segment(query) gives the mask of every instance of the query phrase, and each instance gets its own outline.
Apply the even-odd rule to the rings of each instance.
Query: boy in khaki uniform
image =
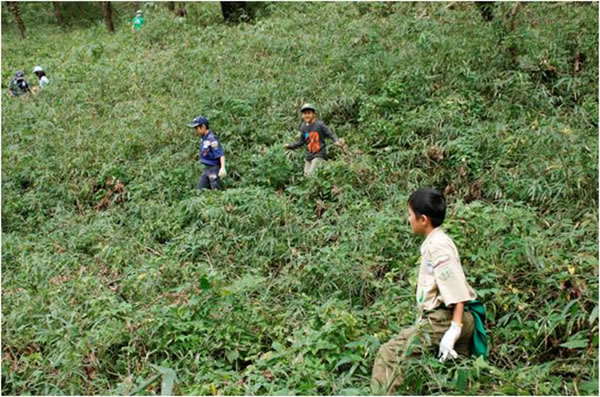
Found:
[[[415,325],[401,331],[399,335],[380,347],[376,357],[372,373],[371,386],[374,394],[392,394],[403,381],[397,364],[409,355],[417,354],[408,350],[415,338],[420,338],[424,345],[427,339],[422,337],[424,333],[429,333],[431,346],[439,346],[438,355],[441,361],[470,353],[470,344],[474,329],[474,321],[472,313],[464,311],[465,304],[477,298],[475,292],[467,283],[456,247],[453,242],[440,227],[445,217],[446,207],[445,199],[439,191],[429,188],[420,188],[411,195],[408,201],[409,221],[414,232],[426,236],[421,246],[421,261],[419,271],[416,299],[419,310],[419,315]]]

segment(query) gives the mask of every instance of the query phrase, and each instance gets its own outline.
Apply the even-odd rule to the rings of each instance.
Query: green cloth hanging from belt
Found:
[[[465,305],[465,309],[473,315],[475,327],[471,341],[471,352],[476,356],[482,356],[486,357],[488,353],[488,338],[484,326],[486,315],[485,307],[477,299],[469,302]]]

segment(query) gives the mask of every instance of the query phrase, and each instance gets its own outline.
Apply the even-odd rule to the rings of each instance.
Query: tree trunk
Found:
[[[226,1],[228,2],[220,1],[223,16],[225,21],[228,22],[239,23],[243,15],[248,15],[246,7],[247,7],[246,2],[232,2]]]
[[[101,4],[102,10],[107,28],[110,33],[114,33],[115,32],[112,15],[112,11],[111,2],[101,2]]]
[[[513,32],[516,27],[516,17],[519,11],[520,7],[520,2],[515,2],[509,13],[506,14],[506,18],[508,19],[508,34]],[[514,41],[508,48],[512,61],[512,65],[518,65],[518,57],[519,55],[517,46]],[[550,74],[555,72],[553,71],[549,71]]]
[[[20,34],[23,39],[25,38],[25,26],[22,19],[21,18],[20,11],[16,2],[7,2],[7,5],[10,12],[13,16],[16,24],[18,28]]]
[[[174,12],[175,12],[175,2],[169,1],[168,3],[167,1],[167,6],[169,10],[169,11]]]
[[[64,28],[65,24],[64,23],[64,19],[62,14],[60,2],[52,2],[54,10],[54,12],[57,22],[58,23],[60,27]]]

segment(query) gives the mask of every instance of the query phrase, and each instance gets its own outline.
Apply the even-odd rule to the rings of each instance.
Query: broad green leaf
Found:
[[[579,339],[571,340],[567,342],[560,344],[560,347],[568,348],[573,349],[577,349],[586,348],[588,344],[588,340],[587,338],[585,339]]]
[[[580,392],[584,395],[598,395],[599,385],[598,379],[594,379],[591,381],[582,381],[579,386]]]
[[[158,367],[162,375],[161,388],[161,395],[168,396],[172,395],[175,379],[176,381],[176,374],[174,370],[169,368],[162,367]]]
[[[235,350],[234,350],[226,352],[226,356],[227,360],[231,363],[235,361],[235,360],[239,358],[239,352]]]
[[[337,368],[342,365],[348,363],[353,363],[361,360],[361,357],[355,354],[348,354],[350,355],[346,355],[343,357],[336,363],[335,368]]]
[[[589,318],[588,323],[591,325],[595,322],[598,317],[598,313],[599,307],[597,304],[592,311],[592,312]]]
[[[345,388],[340,391],[339,395],[356,396],[360,395],[364,395],[365,393],[359,389],[355,388]]]
[[[566,314],[572,306],[576,304],[579,301],[576,299],[574,299],[567,304],[562,311],[561,316],[561,318],[564,318]]]
[[[206,290],[210,289],[211,285],[209,281],[206,277],[202,277],[199,282],[199,285],[202,290]]]
[[[467,377],[466,370],[462,369],[458,369],[457,372],[456,386],[458,391],[461,392],[466,389],[467,383]]]
[[[272,344],[272,347],[274,350],[279,352],[280,351],[284,348],[283,345],[278,342],[274,341]]]

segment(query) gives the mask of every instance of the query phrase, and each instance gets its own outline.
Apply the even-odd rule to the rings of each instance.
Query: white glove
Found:
[[[451,325],[442,338],[440,344],[439,349],[439,353],[438,357],[440,362],[444,362],[449,356],[455,360],[458,356],[457,352],[454,349],[454,345],[461,335],[462,329],[461,325],[458,324],[453,321],[452,320]]]
[[[226,177],[227,173],[225,168],[223,167],[219,169],[218,175],[221,179],[222,178]]]

